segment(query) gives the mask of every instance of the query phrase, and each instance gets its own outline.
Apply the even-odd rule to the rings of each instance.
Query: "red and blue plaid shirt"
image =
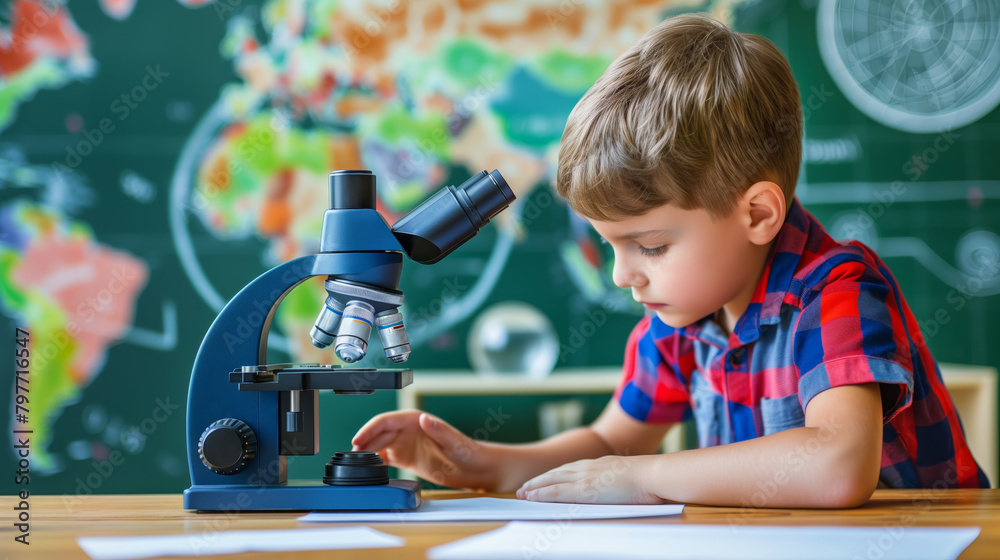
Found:
[[[942,382],[940,371],[891,272],[872,250],[859,242],[839,243],[795,199],[749,305],[728,336],[709,317],[683,328],[671,328],[655,317],[645,317],[634,329],[627,344],[623,377],[615,395],[624,411],[638,420],[651,423],[674,423],[694,417],[701,447],[746,440],[804,425],[804,411],[812,397],[833,386],[880,382],[883,404],[883,442],[880,481],[892,488],[945,487],[989,487],[988,480],[970,453],[956,409]]]

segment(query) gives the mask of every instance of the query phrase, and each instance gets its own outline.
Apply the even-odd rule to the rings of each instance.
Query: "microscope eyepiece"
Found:
[[[485,170],[460,185],[457,190],[465,193],[468,197],[472,207],[484,218],[481,228],[493,217],[515,200],[514,193],[497,169],[487,175]]]
[[[329,193],[330,209],[375,209],[376,191],[376,176],[369,170],[337,170],[329,174]]]
[[[400,244],[411,259],[424,264],[432,264],[443,258],[472,237],[498,213],[515,200],[515,195],[498,170],[489,173],[482,171],[457,187],[449,186],[441,189],[430,198],[407,214],[393,225],[393,232]]]

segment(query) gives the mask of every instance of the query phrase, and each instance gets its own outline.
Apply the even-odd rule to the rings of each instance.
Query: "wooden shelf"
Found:
[[[989,478],[992,486],[996,488],[1000,482],[1000,475],[998,465],[998,404],[997,395],[998,373],[996,368],[983,366],[973,366],[953,364],[940,364],[944,382],[960,415],[968,442],[973,454]]]

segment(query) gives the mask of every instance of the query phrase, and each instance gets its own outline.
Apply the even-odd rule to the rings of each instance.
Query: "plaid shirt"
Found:
[[[628,339],[622,380],[614,395],[625,412],[639,420],[651,423],[674,423],[694,417],[701,447],[746,440],[804,425],[804,410],[815,395],[834,386],[880,382],[883,405],[883,442],[880,481],[892,488],[943,487],[988,487],[988,480],[970,453],[956,409],[942,382],[940,371],[891,272],[873,251],[859,242],[839,243],[830,237],[820,223],[794,200],[748,308],[728,336],[709,317],[683,328],[671,328],[655,317],[644,317]]]

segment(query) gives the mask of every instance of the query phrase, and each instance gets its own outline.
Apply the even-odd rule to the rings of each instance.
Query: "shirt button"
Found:
[[[741,364],[743,357],[744,353],[744,349],[741,347],[730,352],[729,359],[730,365],[735,367]]]

